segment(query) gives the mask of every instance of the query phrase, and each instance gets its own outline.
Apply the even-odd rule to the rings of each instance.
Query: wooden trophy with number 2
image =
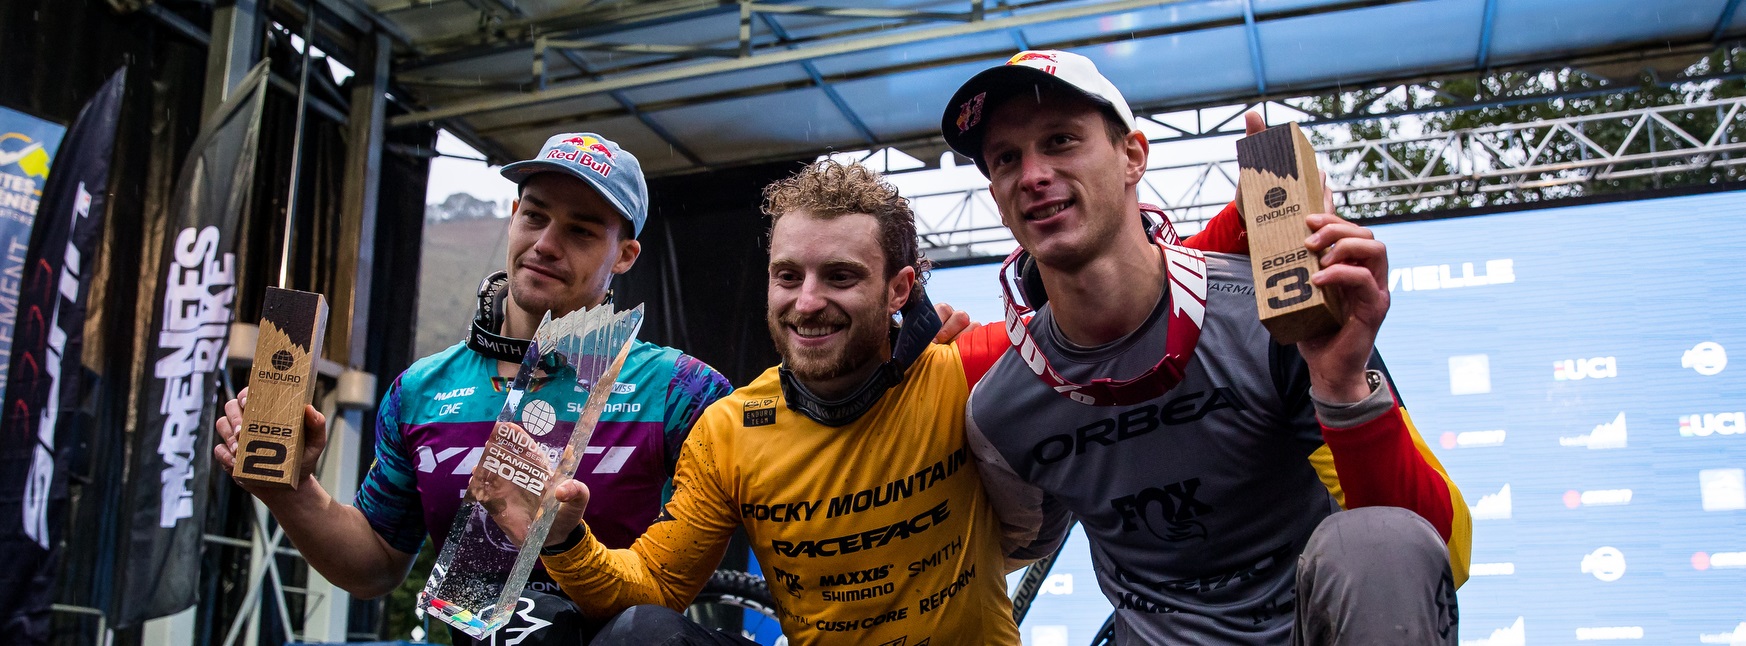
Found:
[[[315,383],[315,363],[321,352],[328,310],[325,299],[321,294],[268,287],[264,299],[254,363],[250,372],[248,401],[242,428],[238,430],[236,456],[233,477],[258,483],[296,488],[302,471],[304,409],[312,400]]]

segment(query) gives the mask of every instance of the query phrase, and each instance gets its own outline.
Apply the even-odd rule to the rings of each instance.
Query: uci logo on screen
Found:
[[[1554,380],[1559,381],[1572,381],[1592,378],[1596,379],[1617,377],[1618,371],[1615,357],[1608,356],[1582,359],[1554,361]]]

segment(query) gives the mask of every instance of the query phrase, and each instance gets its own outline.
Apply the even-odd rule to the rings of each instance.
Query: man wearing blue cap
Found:
[[[506,270],[488,277],[480,289],[480,307],[467,340],[415,363],[395,380],[378,409],[376,460],[359,489],[355,508],[331,499],[311,474],[326,443],[325,419],[309,407],[303,481],[296,490],[243,486],[266,504],[314,569],[355,596],[376,598],[393,590],[404,579],[426,536],[444,541],[526,348],[526,343],[548,311],[555,317],[606,302],[612,277],[630,269],[641,250],[637,238],[647,219],[647,188],[637,158],[611,141],[591,132],[551,136],[536,158],[503,166],[502,175],[520,186],[509,221]],[[689,431],[704,407],[732,391],[731,383],[706,364],[675,349],[635,341],[575,478],[611,494],[590,507],[587,520],[599,540],[613,547],[628,547],[660,513],[662,491]],[[497,635],[516,644],[581,643],[581,617],[541,569],[536,569],[514,619]],[[246,390],[216,423],[222,441],[213,451],[221,467],[230,472]],[[570,388],[539,389],[537,384],[527,397],[547,401],[556,411],[583,403]]]

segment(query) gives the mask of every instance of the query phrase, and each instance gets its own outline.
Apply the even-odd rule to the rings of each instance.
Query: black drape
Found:
[[[764,322],[766,289],[768,219],[759,212],[763,187],[802,168],[800,162],[784,162],[657,179],[650,182],[650,218],[640,238],[643,248],[635,267],[615,281],[615,297],[622,307],[644,303],[648,317],[640,338],[675,347],[707,362],[740,387],[779,362]]]
[[[86,368],[84,405],[74,412],[71,433],[59,443],[71,451],[69,529],[55,596],[57,603],[104,609],[110,607],[118,532],[124,516],[114,513],[120,506],[127,439],[126,426],[134,334],[137,268],[151,224],[162,220],[178,167],[199,126],[205,47],[172,34],[143,14],[117,15],[103,2],[66,2],[59,0],[21,0],[0,5],[0,61],[9,71],[0,75],[0,104],[67,124],[108,75],[125,64],[129,69],[108,188],[107,222],[90,292],[83,360]],[[99,640],[93,617],[55,613],[52,624],[55,643],[88,644]]]
[[[176,175],[200,126],[208,47],[140,12],[119,14],[104,0],[9,0],[0,6],[0,104],[66,124],[109,74],[124,64],[130,66],[109,187],[108,221],[93,280],[84,351],[86,393],[72,435],[61,443],[72,451],[69,530],[55,602],[104,610],[112,606],[124,468],[135,386],[131,370],[142,350],[137,346],[157,294],[140,293],[140,267],[155,267]],[[411,362],[418,259],[428,159],[383,152],[375,249],[369,329],[357,335],[367,346],[364,369],[379,376],[379,390]],[[312,109],[307,116],[291,287],[330,293],[353,278],[335,275],[332,257],[339,252],[340,199],[347,142],[346,127]],[[257,317],[262,287],[277,281],[279,231],[288,178],[294,99],[281,89],[269,89],[253,199],[240,231],[237,315],[240,321]],[[208,545],[203,556],[203,584],[198,627],[204,639],[221,639],[242,597],[247,550]],[[242,537],[250,510],[221,473],[210,481],[207,533]],[[94,617],[56,612],[52,626],[57,644],[90,644],[99,641]],[[351,87],[334,84],[319,58],[311,73],[311,93],[344,112]],[[298,61],[295,51],[277,40],[261,45],[262,55],[273,57],[275,74],[295,84]],[[390,130],[387,139],[411,149],[432,150],[436,132],[427,126]],[[211,23],[211,3],[157,3],[202,29]],[[373,632],[375,602],[354,605],[353,630]],[[117,644],[139,643],[138,631],[117,633]],[[364,447],[374,446],[368,427]],[[401,111],[390,101],[389,116]]]

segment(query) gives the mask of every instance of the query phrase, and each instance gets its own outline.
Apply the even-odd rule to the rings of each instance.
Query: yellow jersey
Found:
[[[660,519],[627,550],[608,550],[590,536],[562,555],[542,557],[548,572],[590,617],[607,617],[634,605],[659,604],[679,610],[688,604],[718,565],[734,529],[744,527],[776,601],[783,629],[791,644],[862,644],[893,646],[1020,643],[1005,585],[999,523],[990,507],[964,434],[965,404],[971,383],[985,367],[967,368],[957,345],[932,345],[862,418],[842,427],[825,426],[787,408],[775,367],[705,410],[685,443],[676,470],[674,494]]]

